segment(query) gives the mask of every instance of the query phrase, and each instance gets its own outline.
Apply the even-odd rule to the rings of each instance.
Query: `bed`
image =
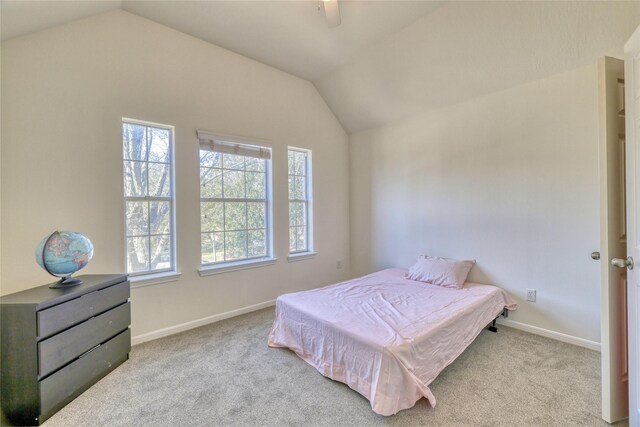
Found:
[[[427,398],[432,407],[437,401],[428,386],[444,368],[454,361],[479,334],[490,323],[506,309],[512,310],[518,307],[508,294],[498,287],[466,282],[461,289],[452,289],[406,279],[407,270],[392,268],[348,281],[313,290],[281,295],[276,302],[276,317],[268,339],[268,346],[289,348],[325,376],[344,383],[368,399],[374,412],[387,416],[411,407],[422,397]]]

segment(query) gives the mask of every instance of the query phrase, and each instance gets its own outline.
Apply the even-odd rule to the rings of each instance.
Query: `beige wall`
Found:
[[[392,266],[410,267],[419,254],[478,259],[470,279],[497,285],[509,291],[519,302],[520,308],[510,316],[511,320],[599,343],[600,330],[599,283],[599,264],[590,259],[589,253],[599,248],[599,208],[597,70],[595,65],[575,70],[383,127],[354,134],[350,137],[351,189],[351,254],[353,273],[357,275]],[[526,288],[537,289],[537,303],[525,302]]]
[[[176,282],[139,288],[132,291],[134,336],[274,299],[281,293],[325,285],[344,278],[349,270],[348,165],[348,137],[311,83],[123,11],[115,11],[5,42],[2,46],[2,188],[1,293],[7,294],[50,282],[51,278],[34,262],[34,248],[41,238],[55,229],[77,230],[89,236],[95,245],[95,256],[85,273],[124,272],[123,203],[121,148],[121,117],[126,117],[173,125],[176,131],[177,257],[182,277]],[[272,140],[274,147],[274,234],[277,265],[201,278],[196,272],[199,265],[199,182],[197,129]],[[286,147],[290,145],[313,149],[316,242],[317,258],[288,264]],[[336,260],[343,260],[343,270],[336,270]]]

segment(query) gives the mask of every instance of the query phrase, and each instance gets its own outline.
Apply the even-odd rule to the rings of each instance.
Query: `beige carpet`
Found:
[[[327,379],[288,350],[267,348],[266,341],[273,317],[273,308],[269,308],[137,346],[131,351],[131,359],[47,421],[45,426],[118,426],[297,425],[363,426],[377,425],[480,426],[591,426],[606,425],[600,418],[600,358],[596,352],[500,326],[498,334],[484,331],[469,348],[432,383],[431,388],[439,403],[432,409],[423,398],[412,408],[391,417],[381,417],[372,412],[368,401],[344,385]]]

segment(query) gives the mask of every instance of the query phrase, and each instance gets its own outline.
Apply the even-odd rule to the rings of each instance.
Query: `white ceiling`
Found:
[[[85,1],[44,1],[2,0],[2,40],[8,39],[109,10],[119,8],[209,42],[311,81],[318,79],[348,62],[357,51],[404,27],[443,3],[432,1],[354,1],[340,0],[339,5],[343,25],[333,28],[328,28],[324,10],[317,10],[323,2],[317,0],[295,1],[167,1],[163,0]]]
[[[5,40],[110,10],[120,8],[314,82],[319,91],[345,128],[350,133],[388,123],[429,109],[442,107],[595,62],[602,55],[621,56],[623,44],[640,22],[640,2],[519,2],[339,1],[343,24],[331,30],[327,27],[323,11],[317,11],[318,1],[55,1],[1,0],[1,38]]]
[[[430,109],[439,108],[594,63],[603,55],[622,57],[624,44],[640,23],[640,2],[450,2],[357,54],[349,63],[314,83],[320,93],[349,133],[389,123]]]
[[[0,0],[0,36],[2,41],[19,36],[31,33],[111,10],[121,8],[121,1],[50,1]]]
[[[123,1],[123,9],[285,71],[311,81],[315,81],[349,61],[357,51],[399,30],[440,5],[436,2],[414,1],[339,1],[342,25],[334,28],[328,28],[324,10],[318,10],[319,1]]]

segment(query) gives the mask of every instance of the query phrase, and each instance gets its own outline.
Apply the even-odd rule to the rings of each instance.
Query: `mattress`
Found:
[[[344,383],[368,399],[374,412],[383,415],[392,415],[403,409],[410,408],[424,396],[434,407],[437,401],[428,386],[446,366],[453,362],[490,322],[506,308],[513,310],[518,306],[507,293],[498,287],[467,282],[462,289],[451,289],[405,279],[406,270],[394,268],[318,289],[281,295],[276,302],[276,317],[268,339],[268,346],[289,348],[325,376]]]

